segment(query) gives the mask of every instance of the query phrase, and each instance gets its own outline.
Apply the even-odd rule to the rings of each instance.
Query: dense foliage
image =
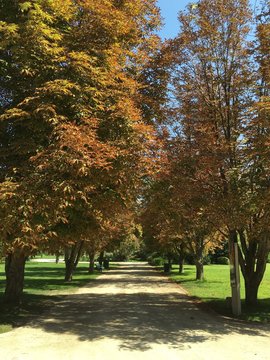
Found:
[[[256,301],[258,288],[263,276],[270,248],[269,225],[269,46],[269,2],[265,1],[260,14],[256,19],[256,39],[251,41],[251,34],[254,30],[252,13],[247,0],[235,0],[225,1],[202,0],[179,13],[180,31],[176,38],[164,44],[170,60],[171,88],[171,120],[170,135],[167,148],[169,165],[150,188],[144,210],[149,217],[143,217],[146,221],[146,231],[160,241],[164,239],[167,246],[176,241],[182,243],[201,258],[206,245],[212,244],[216,246],[221,241],[228,240],[230,259],[234,264],[234,243],[238,243],[240,265],[245,280],[246,302],[253,305]],[[155,220],[155,225],[151,227],[151,213]]]
[[[144,71],[159,43],[153,32],[159,24],[159,14],[154,0],[140,1],[89,0],[75,2],[67,0],[4,1],[0,2],[1,109],[0,115],[1,137],[1,206],[1,238],[7,260],[7,297],[14,298],[14,291],[8,288],[19,265],[12,262],[19,257],[22,268],[26,256],[41,248],[47,248],[55,252],[61,247],[66,249],[66,258],[69,269],[66,279],[70,279],[82,247],[96,247],[96,238],[101,239],[99,248],[115,237],[129,223],[141,178],[153,170],[152,157],[156,146],[153,142],[155,136],[150,116],[143,113],[141,106],[144,96],[143,89],[151,86]],[[150,89],[145,96],[150,100]]]

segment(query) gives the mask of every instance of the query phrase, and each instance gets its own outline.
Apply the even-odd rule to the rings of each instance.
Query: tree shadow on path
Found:
[[[151,349],[151,344],[165,344],[171,348],[186,348],[191,343],[197,343],[209,340],[218,340],[221,335],[236,333],[251,335],[269,336],[267,327],[224,319],[213,314],[203,311],[196,307],[190,298],[178,291],[178,285],[174,284],[169,280],[155,271],[151,271],[148,267],[132,265],[124,267],[122,271],[116,270],[99,278],[94,282],[83,288],[85,293],[65,296],[59,301],[57,301],[51,311],[31,325],[42,328],[46,331],[58,334],[65,333],[75,334],[82,341],[92,341],[107,338],[117,340],[120,344],[120,348],[127,350],[136,350],[145,351]]]

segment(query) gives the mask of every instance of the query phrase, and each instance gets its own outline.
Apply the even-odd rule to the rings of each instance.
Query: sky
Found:
[[[167,38],[171,38],[176,36],[178,32],[178,24],[177,15],[179,11],[184,9],[188,3],[192,2],[196,2],[196,0],[158,0],[157,2],[161,10],[161,14],[165,23],[164,26],[159,33],[159,34],[163,39]],[[251,4],[254,6],[257,1],[258,3],[258,0],[251,0]]]
[[[163,18],[164,26],[159,33],[162,38],[171,38],[177,35],[178,31],[178,23],[177,16],[179,11],[184,9],[185,8],[187,4],[191,2],[191,0],[158,0],[157,3],[161,10],[161,14]]]

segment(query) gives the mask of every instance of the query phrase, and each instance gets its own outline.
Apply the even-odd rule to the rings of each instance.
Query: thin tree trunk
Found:
[[[5,265],[6,281],[6,285],[4,297],[4,301],[11,304],[16,304],[20,303],[23,291],[24,283],[24,276],[25,264],[27,256],[23,252],[18,250],[13,253],[9,254],[6,258]]]

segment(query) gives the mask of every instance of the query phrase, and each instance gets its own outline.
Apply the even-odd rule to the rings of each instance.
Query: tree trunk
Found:
[[[66,264],[65,273],[65,281],[68,282],[72,281],[72,277],[80,258],[83,246],[84,241],[80,241],[76,243],[70,248],[66,248],[65,251],[65,266]]]
[[[183,274],[184,272],[184,264],[185,250],[184,252],[185,247],[182,241],[180,244],[175,245],[175,249],[178,255],[179,274]]]
[[[257,301],[258,291],[260,283],[257,282],[256,279],[252,278],[250,279],[245,279],[245,301],[246,305],[251,306],[253,306],[257,304]]]
[[[23,252],[18,250],[13,253],[9,254],[6,258],[5,265],[6,281],[6,285],[4,297],[4,301],[8,303],[15,304],[20,303],[24,285],[24,277],[25,263],[27,256]]]
[[[69,261],[66,261],[65,274],[65,282],[70,282],[72,281],[73,273],[75,269],[74,270],[74,265],[72,261],[71,260],[67,260]]]
[[[104,251],[101,251],[99,256],[98,261],[101,267],[103,265],[104,255]]]
[[[181,255],[179,255],[178,264],[179,262],[179,274],[183,274],[184,272],[184,257],[181,253]]]
[[[262,256],[264,257],[257,257],[255,267],[248,266],[254,264],[252,260],[252,264],[246,264],[246,268],[243,275],[244,276],[245,284],[245,301],[246,305],[251,306],[256,305],[257,303],[258,290],[264,275],[266,267],[267,261],[267,256]]]
[[[200,281],[204,279],[204,268],[202,259],[200,260],[195,260],[196,270],[196,280],[200,280]]]
[[[269,235],[267,234],[262,235],[260,239],[248,239],[247,234],[243,231],[239,231],[241,246],[242,251],[239,252],[239,261],[241,269],[245,282],[245,303],[249,306],[253,306],[257,304],[258,290],[264,275],[266,268],[269,251]]]
[[[94,273],[94,268],[95,262],[94,264],[95,252],[93,251],[89,251],[89,267],[88,271],[90,274]]]
[[[204,273],[203,256],[204,244],[203,237],[198,237],[196,241],[195,251],[194,255],[195,259],[196,271],[196,280],[200,280],[200,281],[204,279]]]

